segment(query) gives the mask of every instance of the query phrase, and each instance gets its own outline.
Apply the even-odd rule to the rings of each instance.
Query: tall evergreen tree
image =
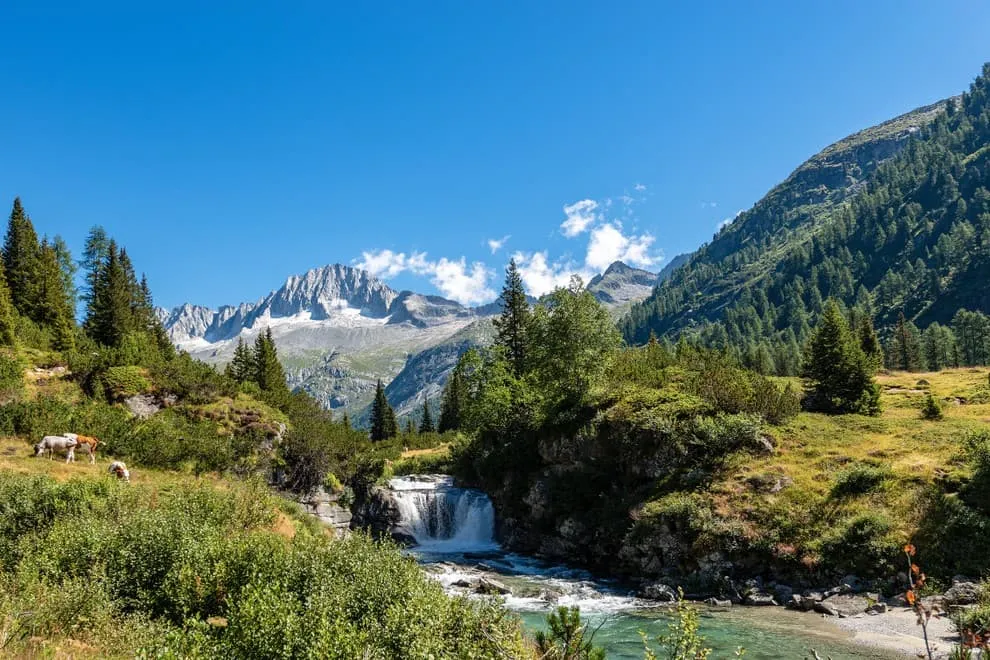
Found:
[[[132,327],[131,288],[115,242],[111,240],[108,244],[107,255],[102,266],[97,269],[97,276],[94,281],[86,324],[86,330],[96,341],[108,346],[117,347]]]
[[[495,344],[503,349],[515,375],[519,376],[525,372],[529,355],[530,339],[529,332],[532,314],[527,300],[523,283],[514,259],[511,259],[506,271],[505,282],[500,296],[501,314],[494,322],[496,333]]]
[[[289,392],[283,368],[278,358],[276,346],[270,328],[267,328],[264,333],[260,333],[256,340],[254,350],[254,378],[268,400],[277,406],[281,406],[289,401]]]
[[[802,374],[811,389],[806,402],[809,408],[826,412],[875,414],[879,412],[879,388],[873,378],[873,368],[850,329],[836,302],[830,299],[824,306],[821,318],[807,345]]]
[[[226,372],[227,376],[238,382],[254,381],[256,376],[255,359],[252,351],[242,337],[239,337],[231,362],[227,364]]]
[[[424,402],[421,420],[419,428],[419,433],[432,433],[436,431],[436,429],[430,409],[429,401],[428,400]]]
[[[76,304],[78,295],[75,283],[75,278],[78,268],[65,241],[60,235],[56,235],[53,239],[51,244],[55,252],[60,268],[60,272],[63,283],[63,288],[69,298],[70,303],[74,311]]]
[[[393,437],[397,434],[397,427],[394,412],[385,395],[383,386],[381,380],[377,381],[375,397],[372,404],[371,415],[371,421],[370,440],[377,442]]]
[[[66,290],[58,255],[54,247],[43,240],[41,246],[35,285],[38,299],[36,319],[40,324],[51,329],[54,336],[54,346],[57,350],[66,351],[74,348],[74,313],[71,293]]]
[[[883,353],[880,341],[874,328],[871,317],[864,313],[859,316],[857,331],[859,346],[869,361],[875,371],[883,365]]]
[[[16,311],[37,321],[36,314],[38,310],[37,283],[40,253],[40,247],[37,235],[30,219],[25,213],[19,197],[14,200],[2,252],[5,272],[12,302]]]
[[[460,360],[445,385],[442,395],[438,431],[442,433],[462,428],[462,414],[465,392],[463,368]]]
[[[345,409],[341,419],[341,423],[346,430],[351,430],[352,428],[351,422],[348,414]]]
[[[15,312],[10,299],[10,295],[3,267],[3,263],[0,259],[0,346],[7,347],[13,347],[16,343],[16,323]]]
[[[88,319],[93,317],[93,306],[95,302],[95,293],[99,285],[100,271],[106,264],[110,249],[110,240],[103,228],[99,226],[95,226],[90,229],[85,242],[82,259],[79,264],[85,272],[85,283],[81,297],[86,304],[86,315]]]
[[[893,336],[892,364],[894,368],[909,371],[919,371],[924,368],[923,357],[919,331],[913,323],[907,320],[901,311]]]
[[[404,433],[408,436],[415,435],[416,431],[412,418],[407,418]]]

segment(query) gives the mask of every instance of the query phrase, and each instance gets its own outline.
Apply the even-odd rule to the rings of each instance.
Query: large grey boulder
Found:
[[[678,593],[671,587],[661,582],[648,584],[641,588],[637,594],[641,598],[670,603],[678,601]]]
[[[820,602],[815,603],[813,610],[830,616],[849,617],[866,612],[871,603],[869,599],[862,596],[851,594],[835,594]]]
[[[944,593],[943,600],[944,604],[951,607],[976,604],[980,597],[980,586],[977,582],[957,577],[953,579],[953,585]]]

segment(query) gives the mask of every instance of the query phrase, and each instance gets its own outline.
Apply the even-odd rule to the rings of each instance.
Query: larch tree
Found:
[[[72,293],[67,290],[56,249],[46,241],[43,241],[40,248],[40,257],[38,262],[37,277],[35,284],[38,301],[36,320],[43,326],[50,328],[53,332],[54,348],[61,351],[71,350],[74,346],[75,337],[74,333],[75,325]]]

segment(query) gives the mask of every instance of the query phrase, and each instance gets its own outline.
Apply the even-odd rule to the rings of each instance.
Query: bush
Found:
[[[102,375],[102,381],[106,398],[110,401],[119,401],[140,394],[144,394],[150,390],[151,385],[143,368],[135,366],[118,366],[108,368]]]
[[[0,350],[0,405],[7,403],[21,393],[24,387],[24,373],[25,365],[15,352],[11,350]]]
[[[888,466],[876,466],[864,464],[857,464],[840,472],[836,477],[835,482],[831,490],[831,497],[840,498],[865,494],[879,489],[893,474]]]
[[[943,419],[944,415],[941,403],[930,393],[928,393],[924,400],[921,411],[921,418],[928,420],[939,420]]]
[[[881,511],[871,511],[841,522],[821,543],[821,552],[823,563],[838,573],[854,573],[863,577],[886,576],[895,570],[901,557],[901,545],[895,535],[895,527],[887,514]]]
[[[32,634],[56,640],[82,634],[97,654],[127,657],[527,657],[517,623],[496,603],[475,604],[450,597],[391,546],[376,543],[359,534],[340,542],[300,524],[292,541],[269,530],[276,510],[271,496],[258,484],[230,484],[224,491],[181,484],[157,491],[104,479],[58,483],[50,479],[12,475],[0,485],[0,621],[10,612],[33,612],[23,632],[4,647],[4,654],[25,655]]]

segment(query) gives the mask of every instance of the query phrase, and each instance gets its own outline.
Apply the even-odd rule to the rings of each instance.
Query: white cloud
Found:
[[[405,253],[395,253],[389,249],[384,249],[377,252],[367,251],[362,252],[362,260],[356,264],[357,267],[367,271],[378,277],[390,278],[395,276],[407,269],[407,261]]]
[[[561,262],[549,263],[546,250],[529,254],[516,252],[513,256],[526,289],[529,294],[538,297],[550,292],[559,287],[568,286],[572,274],[578,274],[586,281],[593,275],[573,266],[570,262]]]
[[[621,226],[611,223],[607,223],[592,230],[585,260],[587,268],[599,273],[616,261],[622,261],[632,266],[645,267],[652,266],[660,260],[661,256],[651,254],[650,249],[656,238],[648,233],[631,236],[624,235],[621,230]]]
[[[733,216],[724,219],[717,225],[717,230],[720,230],[732,223],[745,211],[741,209],[736,212]]]
[[[499,239],[488,239],[487,242],[492,254],[494,254],[502,248],[511,236],[510,235],[506,235]]]
[[[714,201],[702,201],[700,204],[701,208],[714,208],[718,206],[718,203]]]
[[[637,182],[634,186],[634,190],[638,192],[643,192],[647,190],[647,186],[643,184]]]
[[[598,207],[598,203],[590,199],[585,199],[563,207],[566,218],[560,226],[564,235],[569,238],[577,236],[587,230],[592,223],[596,220],[596,216],[595,212]]]
[[[407,271],[417,275],[428,276],[432,284],[446,297],[462,304],[471,305],[487,302],[495,297],[495,293],[487,284],[493,274],[482,262],[475,262],[469,265],[464,257],[454,260],[443,257],[436,261],[429,261],[425,252],[414,252],[409,255],[401,252],[397,253],[387,249],[376,251],[366,251],[362,253],[362,260],[356,263],[357,267],[366,270],[378,277],[390,278]]]

